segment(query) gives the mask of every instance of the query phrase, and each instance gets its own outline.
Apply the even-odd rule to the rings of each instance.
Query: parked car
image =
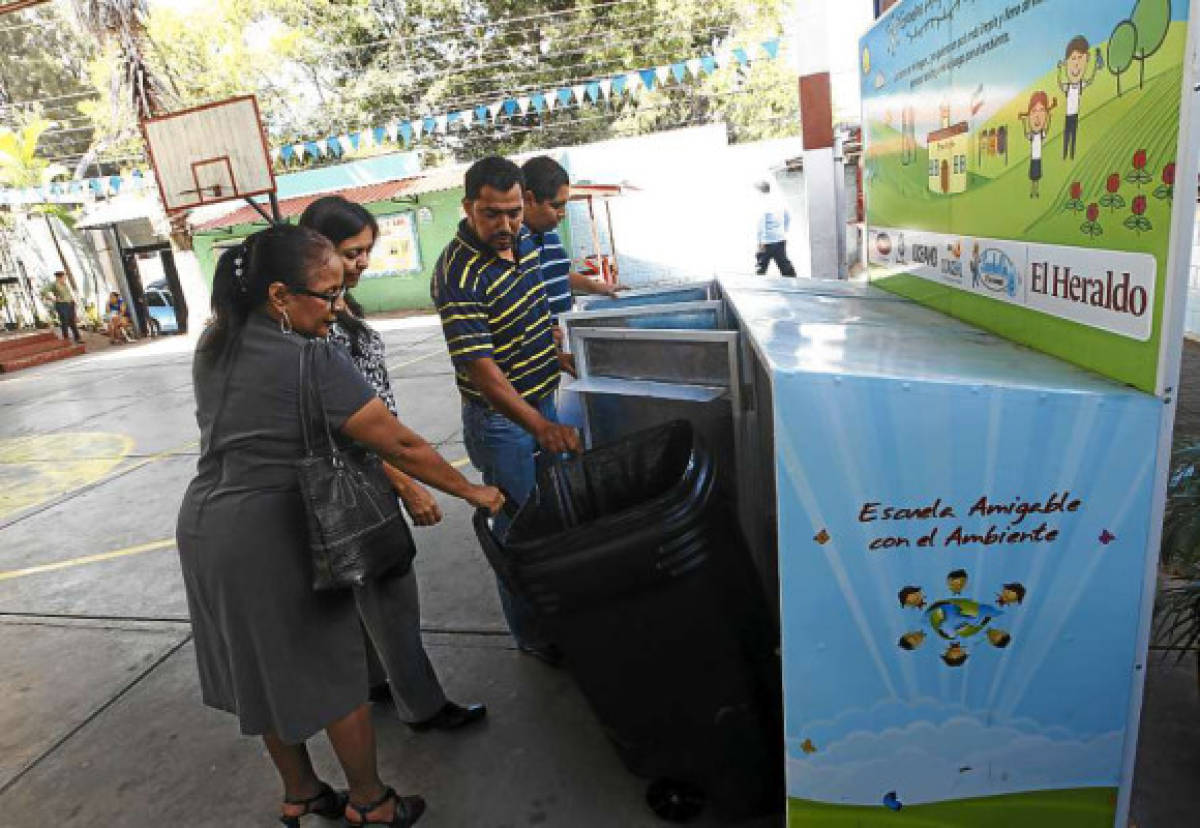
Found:
[[[157,333],[179,333],[179,328],[173,296],[169,289],[152,287],[145,290],[145,297],[151,325],[157,328]]]

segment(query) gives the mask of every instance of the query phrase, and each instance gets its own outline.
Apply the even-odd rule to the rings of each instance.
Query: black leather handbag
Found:
[[[298,463],[298,475],[308,520],[310,548],[313,566],[313,588],[317,591],[361,586],[384,575],[401,576],[409,571],[416,550],[411,533],[401,513],[397,497],[377,455],[360,449],[342,450],[334,438],[320,386],[312,366],[318,348],[331,346],[312,340],[304,345],[300,361],[299,400],[305,455]]]

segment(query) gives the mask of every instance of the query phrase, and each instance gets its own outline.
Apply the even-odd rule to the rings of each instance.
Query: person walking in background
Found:
[[[523,502],[535,486],[537,449],[553,455],[582,449],[577,430],[557,423],[555,396],[562,368],[572,372],[570,357],[559,353],[553,338],[547,292],[541,276],[538,249],[522,227],[524,200],[522,171],[509,160],[494,156],[477,161],[466,173],[463,207],[466,217],[436,263],[431,286],[461,396],[465,447],[473,465],[480,470],[486,483],[500,487],[518,502]],[[554,665],[561,657],[540,630],[532,608],[498,579],[498,588],[506,620],[519,648]],[[502,540],[510,521],[503,515],[493,525]]]
[[[54,280],[47,291],[53,298],[55,311],[58,317],[63,341],[68,340],[68,333],[73,334],[74,341],[78,344],[82,342],[82,337],[78,328],[76,312],[76,298],[64,271],[55,271]]]
[[[794,277],[796,272],[787,255],[786,246],[787,233],[790,226],[790,214],[783,202],[772,196],[771,185],[764,180],[755,184],[762,197],[757,229],[756,275],[765,275],[769,264],[774,261],[782,276]]]
[[[558,315],[572,310],[574,293],[614,296],[624,288],[571,271],[571,261],[556,230],[565,217],[567,204],[570,197],[570,182],[568,173],[558,162],[548,156],[537,156],[525,162],[521,169],[524,180],[523,197],[523,225],[531,236],[538,253],[541,277],[545,286],[552,322],[556,325]]]
[[[401,720],[417,731],[455,729],[483,719],[487,708],[481,704],[460,705],[448,700],[426,652],[421,637],[418,586],[414,570],[406,574],[373,582],[358,593],[359,607],[365,629],[370,671],[370,699],[379,702],[394,701]],[[343,266],[344,285],[347,291],[354,289],[369,266],[370,255],[380,231],[374,217],[365,207],[333,194],[313,201],[300,216],[299,225],[316,231],[332,242]],[[363,307],[347,292],[344,298],[346,307],[331,328],[328,340],[343,349],[392,415],[398,417],[398,408],[386,364],[386,349],[381,335],[363,320]],[[383,467],[414,525],[433,526],[443,519],[437,501],[426,488],[390,464]]]
[[[300,366],[307,340],[324,338],[343,307],[344,267],[329,241],[314,231],[284,224],[263,230],[222,254],[213,280],[214,321],[200,337],[192,369],[201,442],[197,471],[180,508],[176,534],[204,704],[237,715],[243,735],[260,735],[284,785],[281,821],[292,828],[308,813],[364,824],[409,828],[426,809],[420,796],[401,796],[381,782],[377,769],[374,729],[367,700],[367,664],[355,590],[313,590],[308,520],[296,466],[307,453],[299,409],[302,392]],[[471,484],[426,442],[394,417],[341,348],[328,343],[314,351],[307,382],[319,387],[327,420],[341,446],[361,446],[417,479],[495,515],[504,503],[498,489]],[[304,742],[323,728],[349,783],[349,796],[337,792],[317,776]]]

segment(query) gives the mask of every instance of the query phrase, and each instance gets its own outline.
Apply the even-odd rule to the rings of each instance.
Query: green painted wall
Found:
[[[433,268],[442,251],[456,232],[461,213],[462,189],[423,194],[402,202],[385,201],[364,205],[376,216],[385,216],[427,208],[432,218],[426,223],[416,222],[421,271],[399,276],[364,279],[353,293],[368,313],[428,309],[432,308],[429,287]],[[206,279],[211,286],[218,251],[225,243],[238,240],[265,227],[264,223],[238,225],[228,230],[197,233],[193,240],[195,253]]]
[[[461,214],[462,188],[424,194],[402,203],[387,201],[364,205],[377,217],[426,208],[433,214],[429,223],[417,223],[421,271],[394,277],[363,279],[353,294],[367,313],[431,309],[430,284],[433,268],[442,251],[456,233]],[[195,234],[193,241],[195,254],[210,288],[219,250],[226,242],[239,241],[248,235],[264,228],[265,223],[237,225],[227,231],[213,231]],[[571,252],[571,229],[569,219],[558,228],[564,247]]]

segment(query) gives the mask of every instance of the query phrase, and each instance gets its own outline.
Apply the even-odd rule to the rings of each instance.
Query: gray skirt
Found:
[[[364,639],[353,594],[348,589],[318,593],[312,590],[305,512],[298,491],[230,490],[207,498],[196,481],[186,495],[177,526],[177,543],[183,572],[204,704],[237,715],[243,735],[274,734],[286,743],[300,743],[367,702],[367,665]]]

